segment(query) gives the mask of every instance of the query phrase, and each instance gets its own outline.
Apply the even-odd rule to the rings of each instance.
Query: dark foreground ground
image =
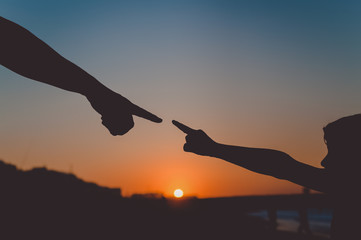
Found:
[[[21,171],[14,166],[0,162],[0,239],[34,239],[38,240],[47,239],[81,240],[90,239],[186,239],[243,239],[252,240],[277,239],[281,240],[326,239],[322,238],[306,237],[292,233],[269,230],[267,221],[247,215],[247,206],[235,209],[232,204],[227,204],[224,199],[222,201],[194,199],[176,200],[172,199],[143,197],[121,198],[120,189],[104,188],[91,183],[87,183],[70,174],[61,173],[41,168],[25,171]]]
[[[310,236],[302,235],[292,232],[278,231],[268,236],[270,237],[264,239],[285,240],[325,240],[330,238],[315,236]]]

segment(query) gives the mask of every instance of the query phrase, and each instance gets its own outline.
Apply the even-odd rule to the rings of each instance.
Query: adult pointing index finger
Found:
[[[133,105],[132,108],[132,114],[145,119],[149,120],[153,122],[159,123],[162,122],[162,119],[155,115],[140,107],[136,105]]]

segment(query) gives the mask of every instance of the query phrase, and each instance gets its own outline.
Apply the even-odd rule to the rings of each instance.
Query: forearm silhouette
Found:
[[[141,117],[151,121],[159,123],[162,119],[134,104],[124,97],[117,93],[109,89],[92,76],[73,63],[63,57],[41,40],[24,28],[4,18],[0,17],[0,63],[5,67],[25,77],[63,89],[84,95],[89,101],[92,107],[101,115],[102,123],[109,131],[113,135],[122,135],[128,132],[134,126],[133,115]]]
[[[213,140],[202,130],[195,130],[177,121],[173,120],[174,125],[186,134],[185,138],[186,142],[183,147],[184,151],[193,153],[205,156],[216,157],[258,173],[272,176],[281,179],[288,180],[297,184],[320,191],[327,192],[329,191],[329,179],[324,169],[318,168],[298,162],[287,154],[278,150],[244,147],[227,145],[218,143]]]

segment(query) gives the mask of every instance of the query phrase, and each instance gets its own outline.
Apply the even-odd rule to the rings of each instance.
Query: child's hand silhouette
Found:
[[[185,138],[186,142],[183,147],[184,151],[189,152],[193,152],[193,153],[205,156],[211,156],[213,151],[217,144],[202,130],[196,130],[189,127],[177,121],[173,120],[172,122],[176,127],[182,131],[187,134]]]

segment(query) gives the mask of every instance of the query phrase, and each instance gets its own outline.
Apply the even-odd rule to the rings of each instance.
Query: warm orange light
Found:
[[[177,198],[181,198],[183,195],[183,191],[180,189],[176,189],[174,192],[174,196]]]

